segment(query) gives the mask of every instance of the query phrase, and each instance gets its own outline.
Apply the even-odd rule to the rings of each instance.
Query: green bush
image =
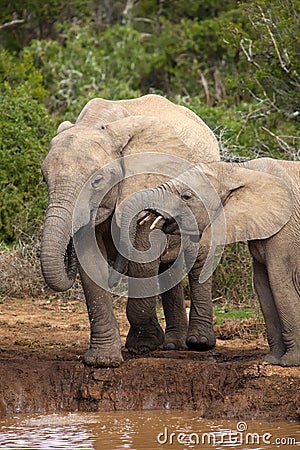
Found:
[[[141,35],[132,28],[117,25],[100,32],[89,27],[69,26],[62,25],[60,30],[62,38],[64,38],[64,46],[60,45],[58,41],[33,41],[30,46],[23,51],[34,53],[37,64],[43,75],[44,82],[49,92],[47,105],[51,114],[63,117],[67,113],[75,118],[88,100],[94,97],[101,97],[109,99],[120,99],[136,97],[140,95],[139,80],[147,70],[147,62],[151,55],[147,55]]]
[[[1,192],[0,203],[0,239],[9,242],[16,241],[22,233],[33,233],[37,221],[41,216],[46,204],[46,190],[43,185],[40,170],[40,165],[47,151],[48,144],[55,131],[54,123],[47,114],[43,106],[29,95],[26,86],[11,87],[6,82],[2,87],[0,101],[0,188]]]
[[[299,109],[300,77],[300,66],[299,53],[300,49],[299,30],[300,3],[292,0],[274,0],[270,3],[266,0],[257,0],[253,2],[241,2],[240,7],[250,26],[246,30],[238,24],[233,28],[231,42],[239,53],[237,61],[235,78],[231,80],[233,85],[236,83],[237,89],[244,89],[243,96],[252,100],[259,100],[266,110],[283,114],[288,119],[292,120]]]
[[[222,157],[230,160],[232,156],[236,155],[252,159],[259,157],[272,157],[278,159],[286,159],[295,160],[299,159],[299,145],[300,139],[299,132],[299,128],[296,120],[288,120],[282,113],[273,111],[265,115],[265,105],[261,105],[260,102],[241,103],[237,106],[233,106],[218,105],[213,108],[209,107],[196,97],[192,99],[177,97],[178,102],[188,107],[201,117],[214,132],[219,139]]]
[[[34,54],[30,51],[25,52],[18,57],[8,51],[3,49],[4,50],[0,50],[0,92],[6,92],[7,86],[9,86],[13,89],[21,85],[32,98],[39,100],[43,100],[46,95],[46,90],[43,84],[43,78],[41,72],[35,67],[34,60]]]
[[[56,23],[66,20],[73,20],[83,22],[91,21],[92,12],[91,7],[92,0],[58,0],[13,0],[1,0],[0,7],[0,24],[4,24],[16,19],[22,19],[23,22],[7,28],[0,33],[0,43],[10,50],[15,51],[20,51],[23,47],[28,45],[32,39],[37,38],[41,39],[46,38],[57,38]]]

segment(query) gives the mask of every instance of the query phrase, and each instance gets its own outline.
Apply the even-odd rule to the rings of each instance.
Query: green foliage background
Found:
[[[41,182],[40,165],[58,123],[65,119],[74,120],[87,101],[96,96],[111,99],[131,98],[151,92],[161,94],[194,110],[214,131],[219,138],[223,158],[231,160],[236,154],[245,157],[272,156],[278,158],[299,159],[300,35],[299,31],[300,3],[295,0],[257,0],[250,2],[231,0],[138,0],[134,1],[62,0],[18,0],[14,1],[0,0],[0,189],[0,240],[10,243],[16,242],[24,232],[31,234],[43,216],[46,200],[46,192]],[[228,249],[218,270],[215,295],[226,296],[226,286],[231,285],[238,270],[237,264],[230,263],[233,256],[249,272],[247,255],[241,246]],[[244,297],[253,291],[248,277],[244,284],[233,296]]]

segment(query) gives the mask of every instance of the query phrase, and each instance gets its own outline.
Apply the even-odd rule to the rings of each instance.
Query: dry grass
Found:
[[[48,288],[44,280],[41,270],[39,257],[40,251],[40,232],[33,237],[25,236],[24,240],[20,240],[19,244],[13,248],[9,248],[3,244],[0,247],[0,275],[2,281],[0,287],[0,298],[4,300],[11,297],[18,298],[30,297],[35,298],[45,298],[84,299],[82,288],[78,280],[69,291],[65,293],[57,293]]]
[[[240,321],[238,320],[229,318],[224,320],[221,325],[215,325],[215,331],[218,338],[223,340],[227,340],[237,338],[252,340],[250,339],[256,339],[259,337],[265,337],[265,325],[263,320],[259,317],[250,317],[252,318],[247,318]]]
[[[220,262],[213,276],[213,298],[218,300],[220,304],[225,302],[231,307],[236,307],[240,308],[251,307],[257,308],[257,298],[253,286],[252,275],[253,271],[252,264],[252,257],[251,257],[246,243],[237,243],[226,246]]]

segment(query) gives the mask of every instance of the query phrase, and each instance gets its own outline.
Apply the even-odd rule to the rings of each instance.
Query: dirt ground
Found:
[[[224,340],[218,339],[216,348],[208,352],[176,351],[156,351],[146,356],[133,357],[124,349],[124,363],[118,368],[99,369],[87,368],[80,362],[79,357],[89,345],[89,326],[85,305],[81,301],[36,299],[6,299],[0,305],[0,417],[18,413],[37,413],[65,411],[99,411],[140,409],[195,409],[206,418],[232,418],[278,420],[300,420],[300,368],[284,368],[263,363],[260,357],[268,350],[264,336],[248,339],[237,338]],[[128,325],[124,311],[124,300],[115,303],[115,311],[120,327],[123,343],[128,330]]]

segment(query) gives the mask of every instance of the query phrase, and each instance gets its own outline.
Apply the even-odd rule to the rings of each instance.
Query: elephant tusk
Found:
[[[140,226],[144,225],[145,223],[150,221],[153,217],[153,214],[151,213],[149,214],[148,214],[142,219],[141,220],[139,223]]]
[[[161,219],[163,219],[163,218],[161,215],[157,217],[156,218],[152,224],[151,223],[150,230],[153,230]]]

